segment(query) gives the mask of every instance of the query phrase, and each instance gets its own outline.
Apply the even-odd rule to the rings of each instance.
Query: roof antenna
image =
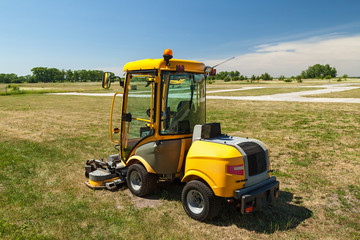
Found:
[[[215,67],[216,67],[235,58],[236,57],[231,57],[231,58],[224,61],[218,64],[213,66],[214,67],[206,66],[205,65],[204,71],[210,75],[210,76],[214,76],[216,75],[216,71]]]
[[[212,67],[213,68],[214,68],[222,64],[231,60],[235,58],[236,57],[231,57],[231,58],[224,61]]]

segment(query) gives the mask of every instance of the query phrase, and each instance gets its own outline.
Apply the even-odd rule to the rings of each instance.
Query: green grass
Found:
[[[294,88],[283,87],[279,88],[273,87],[274,88],[270,88],[252,89],[248,90],[230,91],[226,92],[208,93],[209,96],[215,95],[216,96],[254,96],[269,95],[285,93],[297,92],[322,89],[320,88],[314,88],[308,87],[310,88],[306,88],[292,87]]]
[[[348,90],[340,92],[336,92],[323,94],[311,95],[307,95],[304,97],[310,97],[327,98],[360,98],[360,88],[356,89],[350,90]]]
[[[0,84],[0,96],[5,95],[29,94],[57,93],[62,92],[114,92],[114,89],[118,90],[119,86],[118,82],[112,83],[111,89],[102,89],[101,83],[97,82],[73,83],[69,82],[63,83],[34,83],[12,84]],[[8,87],[10,85],[19,88],[19,90],[14,90],[11,88],[5,91],[5,87]]]
[[[0,239],[207,239],[232,238],[266,239],[358,239],[360,230],[360,157],[359,153],[360,145],[360,114],[358,104],[340,104],[234,101],[208,100],[207,122],[222,122],[222,132],[237,136],[261,139],[270,148],[273,173],[280,181],[280,196],[276,203],[252,215],[242,216],[232,207],[224,203],[219,217],[207,223],[199,223],[189,218],[184,211],[180,199],[182,185],[172,184],[162,185],[151,197],[160,204],[139,207],[139,203],[151,203],[152,199],[140,199],[132,196],[126,188],[115,192],[90,190],[83,184],[85,180],[83,168],[86,159],[105,157],[115,152],[109,139],[108,126],[111,97],[56,96],[36,94],[0,96]]]

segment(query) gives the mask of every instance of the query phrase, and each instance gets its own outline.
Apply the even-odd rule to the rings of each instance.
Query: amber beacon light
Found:
[[[165,52],[164,53],[163,55],[165,62],[166,60],[166,65],[169,66],[170,64],[169,65],[169,60],[173,58],[173,53],[171,49],[167,49],[163,51]]]

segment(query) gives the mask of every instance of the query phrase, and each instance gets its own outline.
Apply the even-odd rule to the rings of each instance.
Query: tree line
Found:
[[[100,81],[104,72],[101,70],[63,70],[65,69],[60,70],[56,68],[38,67],[31,68],[32,75],[18,76],[13,73],[8,74],[0,73],[0,83],[22,83],[26,82],[30,83],[45,82],[84,82],[90,81],[93,82]],[[302,71],[301,74],[295,77],[291,75],[290,79],[294,79],[298,80],[311,78],[328,79],[336,77],[337,71],[335,67],[331,67],[329,64],[324,65],[316,64]],[[232,81],[241,81],[245,80],[249,81],[262,80],[271,80],[274,78],[267,73],[265,73],[258,76],[253,75],[249,77],[241,75],[239,71],[224,71],[216,74],[216,76],[209,76],[207,80],[224,80],[225,82]],[[285,80],[285,76],[281,75],[278,79],[281,80]]]
[[[227,71],[223,71],[218,73],[217,72],[216,76],[210,76],[209,75],[208,80],[216,80],[214,79],[220,80],[224,80],[225,82],[232,81],[253,80],[271,80],[274,78],[267,73],[262,74],[259,76],[252,75],[251,77],[247,77],[246,75],[241,75],[239,71],[233,71],[229,72]]]
[[[337,71],[335,67],[332,67],[328,64],[324,65],[317,64],[308,67],[308,69],[302,71],[301,74],[287,78],[283,75],[276,77],[280,80],[286,80],[293,79],[299,82],[303,79],[315,78],[316,79],[326,79],[335,78],[337,75]],[[261,80],[273,80],[274,77],[267,73],[262,74],[258,76],[253,75],[249,77],[241,75],[239,71],[233,71],[229,72],[227,71],[223,71],[216,74],[216,76],[209,76],[207,80],[223,80],[226,82],[231,81],[246,80],[250,81]],[[342,77],[347,78],[346,74]]]
[[[68,69],[70,70],[63,70],[65,69],[60,70],[56,68],[39,67],[35,67],[31,69],[32,75],[20,76],[15,75],[17,74],[12,73],[8,74],[2,73],[0,75],[0,83],[25,83],[23,82],[32,83],[43,82],[47,83],[66,82],[85,82],[90,81],[92,82],[101,81],[104,72],[101,70],[74,70]]]

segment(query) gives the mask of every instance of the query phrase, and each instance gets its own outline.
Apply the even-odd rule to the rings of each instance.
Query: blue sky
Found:
[[[296,75],[309,66],[318,63],[324,64],[328,63],[338,69],[338,73],[360,76],[360,1],[321,1],[279,1],[208,1],[125,1],[65,0],[59,1],[23,0],[0,0],[0,73],[15,73],[19,75],[31,74],[30,69],[37,66],[54,67],[61,69],[94,69],[111,70],[120,75],[123,66],[126,62],[145,58],[161,58],[164,49],[171,48],[174,53],[174,58],[187,59],[204,61],[207,65],[213,65],[227,58],[235,56],[237,58],[221,66],[218,70],[238,70],[246,75],[259,74],[267,72],[275,76],[282,74],[289,75]]]

